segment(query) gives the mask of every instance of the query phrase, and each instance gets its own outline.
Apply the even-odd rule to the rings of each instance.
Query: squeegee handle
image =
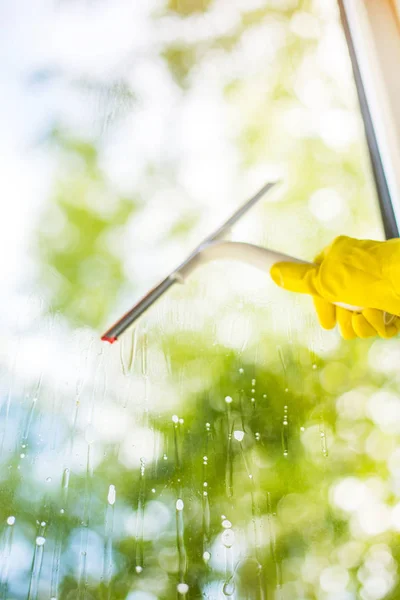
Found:
[[[184,280],[200,265],[217,260],[232,260],[247,263],[269,274],[271,267],[278,262],[288,262],[306,264],[312,264],[285,254],[281,253],[248,243],[223,241],[217,241],[201,248],[198,254],[180,268],[177,275]],[[364,308],[357,306],[353,306],[345,303],[337,302],[336,305],[355,312],[361,312]]]
[[[301,264],[310,265],[314,264],[307,261],[301,260],[288,255],[283,254],[273,251],[266,249],[266,251],[270,256],[271,261],[273,261],[270,268],[275,264],[279,262],[299,263]],[[354,312],[361,312],[363,309],[363,307],[356,306],[341,302],[334,302],[335,305]]]

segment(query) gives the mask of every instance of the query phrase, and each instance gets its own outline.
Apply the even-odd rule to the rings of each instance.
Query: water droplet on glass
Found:
[[[232,527],[232,523],[227,519],[224,519],[222,522],[222,527],[225,529],[230,529]]]
[[[178,423],[179,421],[179,417],[177,415],[173,415],[172,417],[172,421],[175,423]]]
[[[7,519],[7,524],[11,526],[15,524],[15,520],[16,520],[14,516],[9,516]]]
[[[207,487],[208,485],[207,481],[206,483],[205,481],[203,484],[204,487]]]
[[[188,584],[184,583],[179,583],[177,586],[177,592],[181,594],[185,594],[189,591],[189,587]]]
[[[251,393],[254,394],[255,394],[255,389],[251,389]]]
[[[208,494],[207,490],[206,492],[205,490],[203,493],[203,496],[207,496]]]
[[[157,492],[156,491],[155,488],[152,488],[151,491],[153,493]]]
[[[167,460],[168,458],[166,454],[164,452],[163,459],[163,460]]]
[[[255,399],[253,396],[251,399],[252,404],[253,403],[255,403]]]
[[[234,594],[235,590],[235,585],[233,581],[229,581],[225,583],[223,587],[223,591],[224,595],[228,596],[232,596]]]
[[[211,556],[211,554],[207,551],[206,550],[203,554],[203,559],[206,563],[207,562],[210,560]]]
[[[242,442],[243,439],[245,434],[244,433],[244,432],[240,430],[235,430],[233,436],[234,434],[234,437],[237,441]]]
[[[208,457],[207,456],[203,456],[203,461],[207,462],[208,461]]]
[[[211,426],[210,423],[207,422],[205,425],[207,431],[208,430],[209,431]]]
[[[239,368],[239,373],[242,374],[244,373],[244,369],[243,368]]]
[[[263,394],[263,398],[266,399],[267,398],[267,394]]]
[[[116,500],[116,490],[114,485],[110,485],[109,487],[107,499],[108,504],[113,505],[115,505],[114,504]]]
[[[184,424],[184,419],[182,418],[180,418],[179,421],[180,424]]]
[[[144,569],[140,566],[136,566],[135,569],[136,573],[140,574],[143,570]]]
[[[260,439],[260,434],[261,433],[257,432],[255,434],[255,438],[258,442]]]
[[[60,514],[64,514],[65,512],[65,510],[64,509],[60,509]]]
[[[53,480],[52,479],[51,477],[47,477],[46,480],[47,483],[49,483]]]
[[[312,367],[314,370],[317,369],[317,365],[315,364],[313,364]]]
[[[70,472],[68,468],[65,468],[63,472],[62,481],[62,488],[66,489],[68,488],[69,482]]]
[[[233,545],[235,537],[235,535],[232,529],[225,529],[221,536],[222,542],[225,547],[229,548]]]
[[[85,439],[88,444],[92,444],[95,441],[96,437],[96,431],[94,427],[91,424],[87,426],[85,432]]]
[[[232,403],[233,400],[231,396],[226,396],[225,398],[225,402],[228,404]]]
[[[183,500],[182,499],[178,499],[176,502],[176,510],[180,511],[183,510],[184,506]]]
[[[326,437],[325,431],[322,429],[324,425],[322,423],[320,426],[320,431],[321,445],[323,456],[326,457],[328,456],[327,442]]]
[[[41,527],[45,527],[46,526],[46,522],[43,521],[40,523]]]
[[[284,407],[283,423],[282,434],[282,439],[283,453],[284,457],[288,457],[288,440],[289,436],[288,427],[288,407],[286,404]]]
[[[25,453],[21,453],[20,456],[20,458],[25,458]]]
[[[300,426],[300,431],[304,432],[305,430],[306,429],[302,426],[301,428]]]
[[[42,536],[37,536],[36,539],[36,545],[39,546],[43,546],[45,543],[46,539]]]
[[[251,383],[253,387],[254,386],[256,385],[256,380],[254,379],[253,378]]]

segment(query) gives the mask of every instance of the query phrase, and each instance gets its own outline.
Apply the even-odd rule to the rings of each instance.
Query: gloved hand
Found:
[[[347,339],[371,337],[377,335],[384,338],[390,338],[397,334],[400,329],[400,321],[397,317],[388,319],[385,313],[400,316],[400,239],[394,239],[384,242],[354,239],[346,236],[340,236],[317,257],[312,265],[297,263],[277,263],[270,269],[271,276],[276,284],[290,291],[312,295],[320,324],[326,329],[332,329],[338,321],[342,336]],[[361,313],[356,313],[334,305],[334,301],[364,308]]]

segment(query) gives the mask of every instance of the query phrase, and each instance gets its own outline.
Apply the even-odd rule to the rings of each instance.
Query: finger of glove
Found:
[[[279,262],[272,266],[270,270],[270,274],[274,282],[279,286],[290,291],[307,294],[318,295],[318,293],[315,287],[315,281],[317,273],[317,267],[311,264]]]
[[[341,307],[336,307],[336,316],[340,331],[341,335],[345,340],[349,340],[353,339],[357,337],[352,324],[352,318],[353,314],[352,312]]]
[[[362,313],[357,313],[353,312],[352,315],[352,325],[355,332],[357,336],[363,339],[371,337],[374,337],[378,335],[378,331],[374,328],[372,324],[370,324]]]
[[[363,309],[362,314],[368,322],[376,331],[379,336],[386,339],[393,337],[398,334],[398,325],[396,325],[397,317],[389,323],[385,323],[385,313],[377,309],[368,309]]]
[[[398,334],[400,331],[400,317],[399,317],[395,315],[389,315],[388,313],[384,312],[384,321],[387,327],[389,325],[394,326]]]
[[[313,300],[315,309],[317,314],[320,325],[325,329],[329,330],[334,328],[336,324],[336,307],[331,303],[325,300],[319,296],[313,296]]]

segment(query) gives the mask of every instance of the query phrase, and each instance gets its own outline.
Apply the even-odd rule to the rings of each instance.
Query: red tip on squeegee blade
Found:
[[[118,338],[116,337],[109,337],[105,335],[101,337],[102,342],[103,341],[106,341],[112,344],[117,341]]]

